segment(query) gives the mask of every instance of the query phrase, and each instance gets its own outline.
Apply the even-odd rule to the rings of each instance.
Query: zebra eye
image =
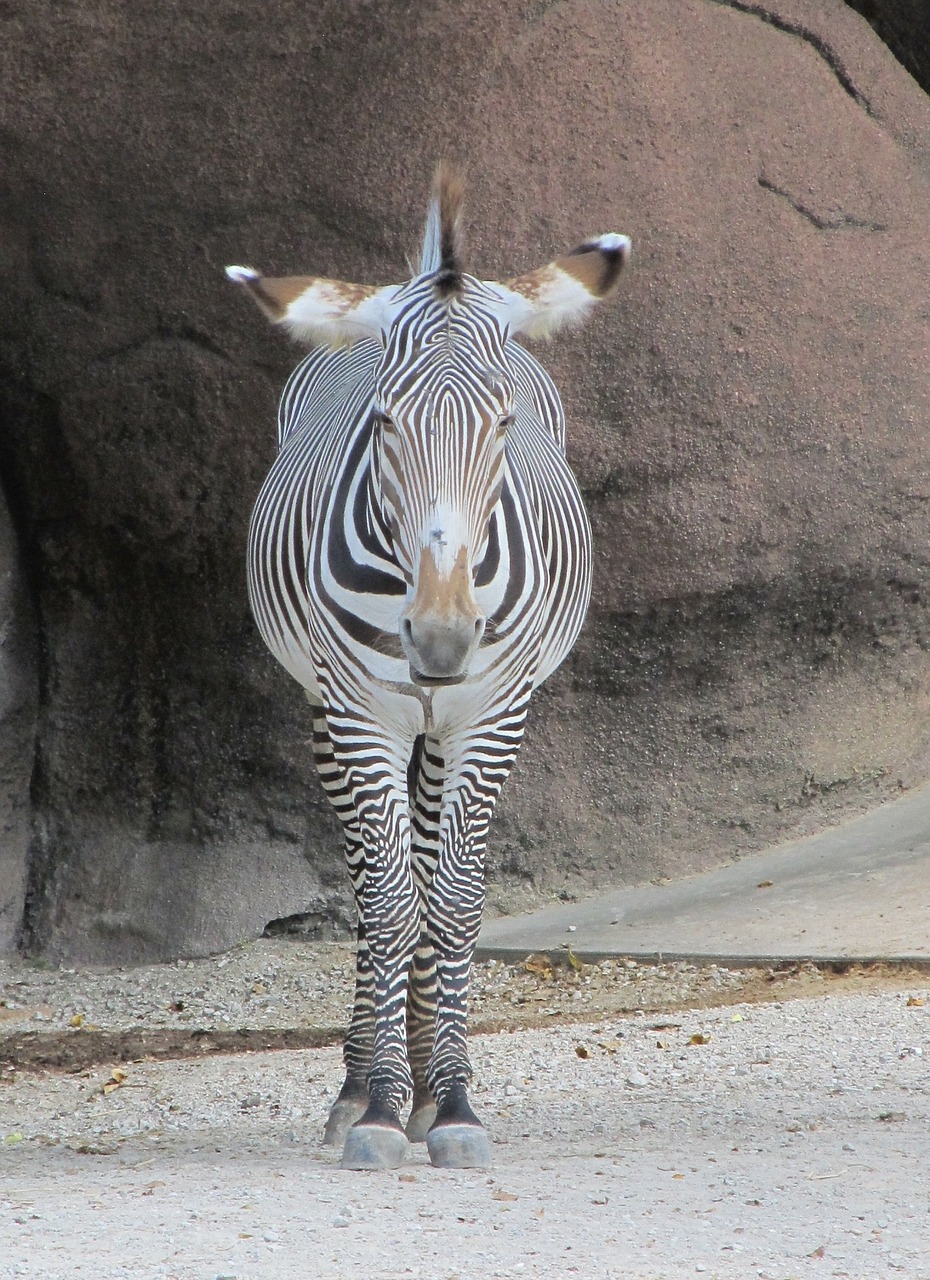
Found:
[[[504,435],[509,428],[513,425],[514,419],[514,414],[509,414],[502,417],[499,422],[497,428],[497,432],[499,436]]]
[[[394,422],[390,415],[376,410],[374,420],[373,434],[376,440],[382,440],[385,434],[394,428]]]

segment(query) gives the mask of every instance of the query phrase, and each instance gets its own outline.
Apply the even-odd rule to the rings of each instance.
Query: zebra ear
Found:
[[[563,327],[580,324],[596,304],[615,290],[621,272],[631,255],[631,242],[628,237],[611,233],[585,242],[570,253],[528,274],[509,281],[506,287],[512,297],[507,299],[511,332],[533,337],[549,337]]]
[[[235,283],[246,287],[258,306],[271,321],[284,327],[295,339],[317,345],[344,345],[366,337],[379,338],[387,326],[387,307],[397,287],[366,286],[316,277],[264,278],[249,267],[228,266],[226,276]]]

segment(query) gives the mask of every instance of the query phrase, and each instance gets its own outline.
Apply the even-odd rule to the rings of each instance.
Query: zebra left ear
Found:
[[[361,285],[315,277],[264,278],[249,267],[228,266],[226,276],[235,283],[245,286],[259,307],[271,321],[286,328],[295,339],[313,344],[344,345],[366,337],[379,338],[387,324],[387,306],[396,291],[396,286],[381,287]]]
[[[631,240],[626,236],[610,233],[585,242],[570,253],[528,274],[509,281],[506,287],[511,296],[505,299],[511,332],[533,337],[549,337],[563,327],[580,324],[596,304],[615,290],[621,272],[631,255]]]

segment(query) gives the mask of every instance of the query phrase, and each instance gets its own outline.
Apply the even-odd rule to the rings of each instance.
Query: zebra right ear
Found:
[[[396,292],[396,286],[367,286],[315,277],[294,277],[264,278],[249,267],[227,266],[226,275],[232,282],[246,287],[258,306],[272,322],[286,328],[295,339],[315,345],[344,345],[366,337],[379,338],[389,324],[388,305]]]
[[[528,274],[509,281],[505,289],[509,292],[508,320],[512,334],[521,333],[531,337],[549,337],[563,327],[580,324],[595,305],[615,290],[623,267],[629,260],[632,250],[631,241],[627,236],[610,233],[585,242],[571,252]]]

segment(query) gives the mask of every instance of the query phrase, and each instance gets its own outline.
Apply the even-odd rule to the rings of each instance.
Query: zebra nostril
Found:
[[[485,620],[482,616],[476,619],[474,626],[476,636],[480,638],[483,633],[485,626]]]
[[[412,624],[410,619],[406,617],[402,618],[400,626],[402,637],[411,643],[413,638],[412,630]]]

